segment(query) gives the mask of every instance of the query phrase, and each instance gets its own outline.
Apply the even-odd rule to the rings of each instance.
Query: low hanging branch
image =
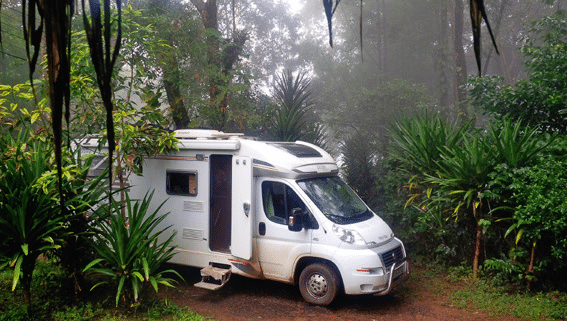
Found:
[[[106,112],[107,137],[109,149],[109,189],[112,194],[112,167],[113,153],[115,149],[115,138],[113,118],[112,85],[112,72],[117,59],[121,43],[121,0],[116,0],[117,12],[117,30],[114,36],[111,31],[112,29],[110,0],[104,0],[104,21],[102,21],[102,15],[100,1],[94,0],[89,0],[90,12],[90,23],[85,10],[85,0],[82,3],[84,25],[93,63],[97,77],[97,81]],[[114,46],[110,45],[114,37]],[[113,199],[110,196],[109,203]]]
[[[469,0],[471,21],[473,36],[473,44],[475,55],[480,77],[481,73],[481,52],[480,48],[481,40],[481,24],[483,18],[486,23],[487,28],[491,37],[492,43],[497,54],[499,54],[495,39],[488,20],[484,4],[484,0]],[[333,47],[332,18],[336,9],[340,2],[339,0],[323,0],[323,4],[325,11],[328,24],[330,46]],[[360,33],[361,55],[363,61],[362,50],[362,8],[363,2],[360,0]]]
[[[499,54],[495,39],[488,20],[484,4],[484,0],[470,0],[470,10],[471,22],[473,33],[473,43],[475,54],[478,70],[478,75],[481,76],[481,24],[483,18],[486,23],[487,28],[491,37],[492,43],[494,47],[497,54]]]
[[[39,55],[43,30],[45,24],[46,51],[48,70],[48,93],[50,100],[51,116],[54,138],[54,149],[56,160],[61,209],[65,209],[64,205],[62,185],[62,155],[61,150],[63,133],[62,128],[63,107],[65,107],[65,117],[68,125],[69,120],[70,90],[69,86],[70,76],[70,28],[72,15],[74,11],[73,1],[60,1],[50,2],[39,0],[22,0],[22,16],[23,28],[29,71],[30,85],[35,92],[33,76]],[[38,17],[40,22],[35,22]]]

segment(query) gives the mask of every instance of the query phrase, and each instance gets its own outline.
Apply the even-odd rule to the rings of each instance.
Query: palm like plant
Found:
[[[154,231],[165,218],[167,214],[163,215],[160,211],[165,202],[161,203],[153,212],[149,213],[149,208],[153,193],[147,195],[140,201],[131,200],[127,193],[125,204],[128,220],[121,215],[123,205],[114,201],[111,206],[111,214],[107,220],[101,220],[97,221],[95,248],[100,258],[94,260],[85,267],[84,271],[99,273],[109,276],[118,282],[115,300],[117,307],[122,293],[127,293],[128,298],[138,304],[139,294],[145,282],[149,282],[157,293],[159,284],[172,286],[173,279],[164,277],[165,273],[172,273],[182,278],[175,270],[159,271],[160,266],[174,255],[174,247],[168,247],[174,237],[175,233],[163,242],[159,243],[158,238],[168,227],[159,231]],[[131,287],[131,293],[125,289],[126,284]],[[104,281],[97,284],[92,288],[108,282]],[[108,209],[101,208],[104,213]]]
[[[463,137],[463,133],[467,131],[470,127],[470,120],[460,127],[447,124],[437,115],[425,114],[421,114],[411,118],[404,118],[397,121],[391,126],[390,135],[392,141],[391,148],[392,156],[405,164],[408,170],[432,174],[438,169],[438,162],[441,158],[442,152],[442,148],[452,148],[459,145]]]
[[[0,238],[2,242],[0,250],[0,267],[7,265],[14,268],[12,288],[13,291],[21,280],[25,304],[31,309],[31,286],[32,276],[36,261],[39,256],[49,251],[60,247],[63,228],[66,217],[59,210],[59,201],[52,195],[45,193],[38,184],[38,180],[48,169],[47,157],[50,153],[47,147],[39,143],[32,146],[29,151],[24,151],[23,148],[26,135],[20,135],[18,141],[12,141],[12,146],[16,146],[15,154],[0,164]],[[11,135],[7,135],[5,139],[11,139]]]
[[[493,171],[495,150],[488,144],[486,140],[478,136],[466,136],[461,146],[445,149],[436,175],[427,177],[425,181],[435,187],[437,191],[437,197],[431,199],[431,203],[444,203],[445,208],[450,207],[452,215],[456,221],[461,214],[468,215],[472,214],[475,224],[475,250],[473,260],[473,278],[477,278],[482,232],[482,223],[488,210],[487,198],[485,196],[489,175]]]
[[[274,88],[275,93],[274,96],[280,108],[277,110],[274,125],[271,130],[271,134],[275,140],[284,141],[294,141],[304,138],[306,125],[312,120],[311,110],[314,103],[311,98],[312,92],[310,88],[311,80],[306,77],[306,73],[299,73],[295,78],[290,70],[286,70],[282,74],[277,76],[276,84]]]
[[[404,118],[397,121],[391,126],[390,135],[392,141],[390,151],[392,156],[403,164],[405,170],[414,175],[409,183],[410,197],[405,206],[422,198],[425,191],[428,190],[425,180],[425,175],[433,176],[440,168],[440,163],[444,150],[450,150],[458,147],[462,143],[463,135],[470,127],[470,121],[459,127],[450,124],[446,124],[438,115],[422,114],[411,118]]]

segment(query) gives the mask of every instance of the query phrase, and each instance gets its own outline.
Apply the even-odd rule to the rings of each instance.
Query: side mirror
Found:
[[[291,231],[297,232],[303,230],[306,214],[301,208],[294,208],[291,214],[288,218],[288,229]]]

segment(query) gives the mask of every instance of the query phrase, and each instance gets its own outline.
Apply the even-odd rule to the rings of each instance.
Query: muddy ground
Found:
[[[351,296],[341,295],[331,306],[325,307],[312,306],[304,302],[297,287],[267,280],[255,280],[233,275],[227,285],[218,291],[210,291],[192,286],[200,280],[199,269],[173,266],[185,279],[188,284],[182,284],[176,289],[168,289],[160,290],[159,297],[166,297],[178,305],[189,307],[192,311],[216,320],[366,320],[521,320],[512,316],[504,316],[492,317],[472,306],[465,309],[461,309],[451,306],[447,297],[447,292],[458,288],[458,284],[451,283],[445,280],[431,289],[423,285],[424,279],[417,276],[422,267],[413,267],[414,272],[404,284],[385,296]]]

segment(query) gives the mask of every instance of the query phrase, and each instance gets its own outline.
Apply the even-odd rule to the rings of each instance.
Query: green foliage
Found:
[[[128,220],[126,221],[121,214],[122,206],[114,201],[111,206],[111,214],[107,220],[98,220],[95,229],[95,236],[96,240],[94,246],[100,258],[94,260],[85,267],[84,271],[99,273],[111,277],[116,283],[117,287],[115,301],[118,307],[120,296],[124,293],[127,302],[138,304],[140,293],[144,284],[149,283],[157,293],[159,284],[172,286],[173,279],[168,278],[163,275],[171,272],[182,278],[176,271],[172,270],[159,271],[160,266],[174,255],[174,247],[169,247],[175,233],[160,243],[158,239],[169,227],[159,231],[154,231],[165,218],[167,214],[161,214],[160,211],[165,202],[161,203],[153,213],[148,212],[153,193],[147,195],[140,201],[131,200],[127,194],[125,204]],[[104,281],[97,284],[92,288],[108,282]]]
[[[314,120],[312,109],[314,103],[312,99],[311,80],[306,77],[306,73],[298,73],[296,77],[293,76],[292,71],[288,69],[281,74],[277,76],[276,83],[274,86],[274,98],[278,106],[273,124],[270,129],[270,133],[273,139],[279,141],[294,141],[303,139],[306,135],[306,128],[308,124]]]
[[[564,199],[566,191],[567,177],[565,173],[566,162],[551,158],[542,158],[538,163],[531,166],[516,168],[510,168],[503,164],[497,167],[490,184],[494,189],[502,192],[508,204],[513,204],[513,209],[507,234],[514,232],[513,242],[514,246],[528,250],[533,246],[537,246],[535,254],[535,275],[540,278],[554,278],[553,286],[562,287],[567,286],[567,281],[562,276],[567,268],[565,261],[567,254],[567,209]],[[518,264],[527,265],[528,258],[524,257]],[[515,262],[519,262],[511,254],[509,259]]]
[[[396,236],[403,240],[409,257],[415,257],[419,255],[429,255],[428,251],[436,246],[437,238],[432,236],[430,232],[435,230],[420,221],[420,211],[414,207],[404,207],[408,197],[407,192],[409,191],[403,187],[407,184],[411,177],[407,172],[401,169],[400,162],[390,157],[384,157],[376,161],[371,169],[370,179],[375,183],[370,187],[372,194],[372,201],[368,202],[369,206],[384,219],[396,234]]]
[[[166,299],[149,298],[147,304],[135,311],[116,308],[108,304],[108,297],[107,292],[112,290],[101,286],[95,295],[78,295],[68,288],[68,273],[51,260],[39,259],[34,273],[34,280],[32,284],[32,291],[34,295],[34,304],[35,308],[33,317],[37,320],[118,320],[145,319],[154,320],[206,320],[206,318],[198,315],[187,308],[178,306]],[[3,269],[0,273],[0,321],[28,321],[30,317],[21,299],[21,289],[16,289],[16,293],[10,293],[12,274]],[[88,278],[88,282],[98,281],[100,277]]]
[[[149,107],[144,107],[138,110],[130,106],[114,113],[115,127],[117,142],[117,146],[118,164],[130,172],[141,174],[143,158],[147,156],[151,156],[177,149],[178,140],[174,137],[174,133],[158,127],[161,124],[165,124],[165,120],[161,111],[153,106]]]
[[[460,207],[479,209],[481,200],[488,179],[488,175],[492,170],[492,166],[494,155],[494,150],[482,136],[478,135],[464,135],[461,146],[445,147],[438,165],[437,175],[433,176],[428,176],[424,181],[435,186],[439,195],[438,201],[453,203],[447,207],[454,208],[454,215],[458,218]]]
[[[525,256],[527,256],[527,251],[522,251],[520,247],[520,251],[511,250],[509,255],[513,257],[509,258],[503,255],[501,258],[493,258],[487,259],[484,263],[484,265],[488,271],[494,271],[495,273],[494,281],[500,283],[501,285],[510,283],[515,284],[521,284],[525,279],[526,264]]]
[[[463,126],[459,127],[451,124],[446,124],[440,116],[426,113],[419,114],[414,117],[403,117],[396,121],[391,128],[390,134],[392,143],[391,144],[390,152],[393,157],[401,162],[405,169],[411,173],[426,174],[433,175],[439,168],[439,164],[444,150],[452,150],[458,148],[463,138],[463,133],[467,131],[470,126],[470,122],[466,122]]]
[[[451,124],[446,124],[439,115],[419,114],[414,117],[402,118],[392,125],[390,150],[393,158],[397,160],[410,178],[400,186],[406,198],[405,208],[413,208],[414,217],[411,228],[423,242],[419,244],[426,253],[437,256],[447,262],[453,262],[455,258],[466,259],[472,233],[475,225],[471,221],[466,208],[475,194],[467,187],[457,185],[463,182],[470,183],[460,174],[473,175],[475,171],[468,172],[475,162],[486,160],[478,149],[468,151],[480,153],[471,159],[463,147],[464,141],[472,137],[466,135],[470,125],[468,121],[461,127]],[[461,220],[449,219],[458,217],[464,209],[466,214]],[[479,146],[479,141],[472,140],[466,144]],[[464,203],[466,207],[461,209]]]
[[[290,141],[303,140],[317,145],[323,148],[327,148],[327,137],[325,127],[319,120],[313,109],[314,102],[312,98],[311,79],[306,78],[306,72],[300,72],[294,77],[290,69],[284,71],[281,75],[277,75],[276,83],[273,88],[274,92],[273,97],[277,106],[272,117],[271,124],[267,126],[268,138],[279,141]]]
[[[7,133],[22,127],[35,128],[34,132],[30,131],[30,135],[34,136],[35,133],[40,134],[35,138],[46,142],[46,135],[42,133],[49,127],[49,114],[51,110],[47,105],[47,99],[45,98],[38,101],[37,107],[30,106],[35,100],[29,81],[24,83],[13,85],[14,86],[0,84],[0,133]],[[42,85],[41,81],[35,81],[33,85],[37,88]]]
[[[408,205],[415,201],[421,211],[418,217],[419,224],[411,228],[423,227],[438,240],[437,254],[441,255],[466,253],[467,242],[465,236],[471,236],[478,225],[486,239],[494,239],[486,245],[485,254],[494,252],[498,256],[508,248],[505,236],[512,231],[517,230],[517,237],[531,235],[528,239],[528,251],[534,239],[542,237],[541,228],[551,234],[545,237],[547,246],[554,245],[537,256],[538,260],[530,269],[549,272],[563,270],[563,265],[541,259],[552,250],[558,256],[566,250],[561,245],[564,238],[561,196],[555,197],[549,195],[563,195],[564,191],[549,182],[541,183],[531,175],[551,180],[555,178],[558,187],[562,184],[560,171],[564,164],[557,159],[563,159],[565,153],[561,149],[561,141],[554,144],[555,137],[541,134],[535,129],[508,120],[491,124],[487,130],[471,132],[444,128],[449,126],[437,120],[423,121],[419,119],[396,124],[392,135],[394,155],[413,177],[408,187]],[[504,262],[493,259],[487,265],[512,272],[511,266],[505,267]],[[512,261],[516,270],[529,267],[524,256],[524,263]],[[542,162],[548,154],[558,155],[548,163]],[[532,170],[542,167],[536,176]],[[556,164],[556,169],[549,168],[550,164]],[[551,225],[557,226],[556,230],[551,230]],[[513,214],[507,209],[514,208]],[[457,136],[446,135],[453,132]]]
[[[492,317],[498,318],[499,316],[512,315],[527,320],[545,320],[564,319],[567,315],[567,299],[564,294],[558,293],[550,293],[546,294],[540,293],[532,294],[510,293],[507,287],[498,286],[491,282],[486,280],[474,282],[469,282],[466,287],[449,294],[448,301],[448,305],[459,307],[469,307],[472,305],[481,310],[485,311]]]
[[[48,257],[55,257],[57,261],[66,271],[69,277],[73,278],[76,287],[84,287],[84,281],[82,270],[86,264],[92,260],[94,252],[89,243],[93,220],[92,213],[105,199],[106,192],[104,179],[108,174],[104,170],[98,177],[89,179],[88,175],[93,158],[92,154],[82,158],[78,149],[76,152],[65,158],[65,163],[69,165],[63,167],[63,178],[62,182],[66,209],[73,215],[67,215],[65,226],[66,233],[63,237],[63,242],[61,247],[48,253]],[[39,182],[44,191],[48,188],[55,190],[57,185],[57,174],[55,170],[44,173]]]
[[[40,142],[30,145],[25,144],[27,133],[20,133],[17,139],[13,139],[11,135],[4,136],[3,140],[7,141],[6,145],[15,147],[14,155],[0,163],[0,263],[2,267],[8,266],[14,269],[12,287],[12,292],[20,281],[23,287],[26,304],[31,305],[30,291],[33,272],[36,260],[39,256],[49,251],[59,248],[62,242],[61,236],[64,232],[65,215],[59,211],[59,202],[51,190],[46,194],[37,182],[43,174],[49,170],[47,156],[51,154],[50,148]]]
[[[537,128],[523,125],[521,121],[514,123],[508,119],[504,121],[491,123],[488,132],[491,146],[496,149],[496,153],[495,164],[503,163],[512,168],[516,168],[526,166],[532,164],[542,156],[541,152],[551,144],[554,139],[548,135],[541,135]]]
[[[527,79],[520,80],[513,86],[500,86],[501,78],[477,77],[469,79],[470,91],[473,106],[499,119],[509,118],[515,121],[521,121],[544,132],[558,132],[563,134],[567,133],[565,118],[562,111],[566,109],[567,93],[567,47],[566,43],[567,27],[564,13],[559,12],[554,16],[549,16],[537,22],[534,22],[523,41],[525,45],[521,49],[529,75]]]
[[[3,161],[0,165],[0,233],[0,263],[13,269],[12,292],[21,281],[26,304],[31,304],[31,283],[36,260],[40,256],[48,257],[56,256],[67,269],[69,274],[80,271],[81,260],[90,252],[83,238],[89,227],[89,222],[85,215],[99,202],[104,190],[100,188],[101,177],[91,181],[85,181],[91,160],[87,159],[85,165],[75,163],[74,155],[66,155],[63,168],[62,182],[64,194],[61,201],[57,186],[57,175],[54,169],[52,151],[48,145],[40,140],[34,141],[27,131],[10,133],[0,140]],[[75,274],[76,279],[80,279],[80,274]],[[60,202],[64,202],[62,207]]]

